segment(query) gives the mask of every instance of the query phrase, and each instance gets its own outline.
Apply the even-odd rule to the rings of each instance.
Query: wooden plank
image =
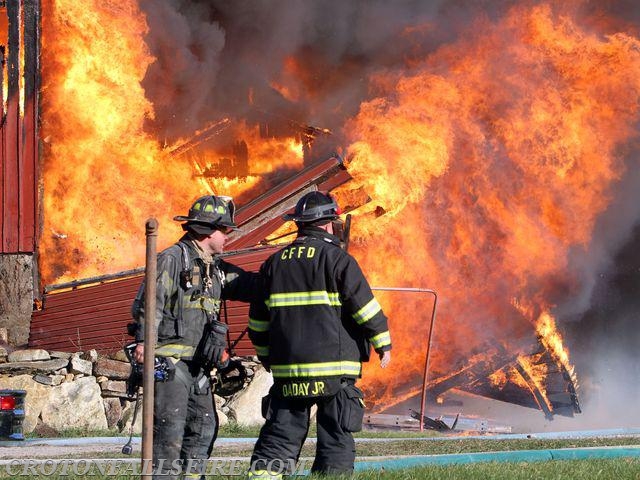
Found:
[[[4,186],[6,181],[5,168],[7,159],[6,156],[6,134],[4,108],[0,112],[0,253],[4,253],[4,206],[5,190]],[[0,85],[4,85],[4,66],[6,62],[6,46],[1,46],[0,53]],[[0,92],[0,99],[3,106],[5,101],[4,94],[4,88]]]
[[[8,25],[7,80],[8,86],[7,109],[4,128],[5,132],[4,154],[3,195],[2,204],[3,210],[2,253],[17,253],[19,248],[18,236],[19,226],[19,141],[20,123],[19,100],[19,81],[20,25],[20,2],[12,1],[7,4]]]
[[[20,252],[31,253],[35,251],[36,245],[37,190],[36,186],[38,174],[37,169],[38,160],[37,151],[37,133],[39,69],[39,16],[40,4],[39,0],[24,0],[23,4],[24,20],[24,113],[21,156],[21,170],[19,178],[20,185],[19,208],[20,215],[18,248]]]
[[[299,190],[316,181],[321,181],[330,176],[335,169],[343,168],[341,159],[336,157],[332,157],[308,167],[290,179],[278,185],[259,197],[240,208],[236,215],[237,224],[241,226],[250,220],[278,203],[294,194]]]
[[[239,238],[230,241],[230,247],[235,248],[249,248],[259,244],[259,242],[265,239],[286,222],[279,217],[270,220],[264,224]],[[293,241],[294,236],[290,237]]]
[[[62,309],[72,308],[80,303],[93,301],[91,299],[111,297],[122,295],[129,295],[132,302],[138,290],[141,278],[136,283],[123,281],[75,290],[50,294],[46,295],[44,301],[44,311],[51,312]],[[34,312],[35,317],[42,312]]]

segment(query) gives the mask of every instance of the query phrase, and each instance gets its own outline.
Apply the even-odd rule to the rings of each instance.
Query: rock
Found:
[[[107,428],[107,423],[104,404],[100,393],[100,389],[94,377],[83,377],[73,382],[65,383],[51,389],[48,403],[43,407],[41,415],[43,423],[55,429],[60,430],[75,428],[89,430],[99,430]]]
[[[130,371],[130,365],[128,362],[124,362],[101,357],[97,361],[95,365],[94,374],[97,376],[105,376],[112,379],[125,380],[129,377]]]
[[[80,374],[91,375],[92,373],[93,365],[91,361],[85,360],[81,358],[79,354],[76,353],[71,357],[70,362],[70,371],[75,374]]]
[[[235,419],[238,424],[246,426],[261,426],[264,422],[261,411],[261,403],[262,399],[268,392],[273,383],[273,379],[270,373],[266,372],[262,367],[255,372],[253,381],[228,404],[231,415]]]
[[[61,375],[44,375],[38,374],[33,377],[33,380],[41,384],[51,386],[56,386],[62,383],[65,377]]]
[[[223,407],[226,402],[226,399],[218,395],[214,394],[213,396],[216,407],[219,411]]]
[[[108,380],[100,383],[103,397],[104,396],[117,396],[119,397],[126,396],[127,387],[125,381],[118,381]]]
[[[80,358],[91,362],[94,363],[98,360],[98,355],[97,350],[93,349],[86,352],[80,356]]]
[[[8,353],[7,349],[3,346],[0,346],[0,357],[7,357],[9,353]]]
[[[122,406],[120,400],[117,398],[103,398],[107,423],[108,428],[111,429],[117,427],[119,421],[120,421],[122,413]]]
[[[128,363],[129,361],[126,356],[126,355],[123,350],[119,350],[109,356],[111,357],[109,358],[119,361],[127,362]]]
[[[60,375],[65,376],[69,373],[67,369],[68,368],[63,368],[56,371],[55,372],[56,375]]]
[[[68,352],[50,351],[49,354],[51,358],[60,358],[69,360],[71,358],[72,354],[73,353]]]
[[[221,427],[226,425],[229,423],[229,419],[225,413],[220,410],[217,411],[218,421],[218,426]]]
[[[135,403],[135,401],[125,401],[125,406],[124,404],[121,420],[119,425],[121,433],[129,434],[130,429],[133,418]],[[135,423],[133,427],[133,434],[142,434],[142,403],[143,399],[140,396],[140,405],[139,405]]]
[[[67,366],[68,361],[64,359],[50,359],[52,360],[28,362],[16,362],[0,364],[0,374],[5,373],[41,373],[45,374],[53,372]]]
[[[16,350],[8,354],[8,362],[26,362],[37,361],[50,360],[50,355],[46,350],[38,349],[34,349],[30,350]]]
[[[12,377],[0,377],[0,389],[25,390],[27,393],[25,399],[25,418],[23,422],[23,433],[31,433],[35,428],[44,405],[48,403],[50,393],[52,388],[41,384],[34,381],[30,375],[21,375]]]
[[[39,421],[37,426],[35,427],[34,431],[39,437],[44,438],[52,438],[61,437],[60,432],[46,425]]]

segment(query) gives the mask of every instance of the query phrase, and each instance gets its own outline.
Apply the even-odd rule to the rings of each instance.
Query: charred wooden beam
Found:
[[[221,121],[216,122],[202,130],[185,142],[176,147],[172,148],[168,152],[170,156],[175,157],[179,156],[202,144],[220,133],[230,126],[231,120],[227,118],[223,118]]]
[[[473,357],[466,365],[451,373],[431,381],[426,389],[431,399],[439,397],[451,389],[456,389],[476,395],[526,407],[541,410],[547,418],[551,419],[554,415],[571,416],[581,412],[577,391],[577,383],[575,375],[550,352],[538,338],[529,355],[510,353],[502,350]],[[540,380],[536,381],[529,372],[532,367],[540,370]],[[495,378],[503,378],[498,383]]]
[[[515,359],[515,355],[510,355],[505,352],[494,351],[493,353],[486,354],[472,358],[466,365],[451,374],[437,378],[430,382],[427,387],[427,394],[429,398],[435,399],[449,390],[456,388],[462,388],[466,390],[473,389],[473,385],[480,383],[484,383],[490,374],[512,363]]]
[[[553,418],[552,406],[547,398],[545,393],[541,391],[540,387],[529,374],[524,365],[522,365],[521,360],[515,361],[514,367],[526,382],[538,406],[543,412],[548,420]]]

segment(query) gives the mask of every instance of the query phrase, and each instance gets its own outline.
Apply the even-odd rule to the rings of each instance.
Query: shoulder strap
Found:
[[[178,244],[181,250],[182,268],[180,273],[180,277],[184,275],[186,276],[184,286],[181,278],[180,279],[178,287],[178,297],[177,302],[178,306],[177,315],[177,324],[176,333],[179,338],[184,337],[184,323],[182,315],[183,314],[184,298],[185,293],[182,289],[186,290],[192,287],[191,278],[191,264],[188,252],[187,245],[179,240]]]

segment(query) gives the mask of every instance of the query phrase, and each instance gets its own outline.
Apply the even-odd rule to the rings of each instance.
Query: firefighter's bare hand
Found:
[[[389,350],[382,352],[379,353],[380,363],[381,368],[386,368],[389,363],[390,363],[391,359],[391,352],[392,351]]]
[[[133,356],[134,360],[139,364],[143,364],[144,362],[144,344],[137,344],[136,348],[134,349]]]

